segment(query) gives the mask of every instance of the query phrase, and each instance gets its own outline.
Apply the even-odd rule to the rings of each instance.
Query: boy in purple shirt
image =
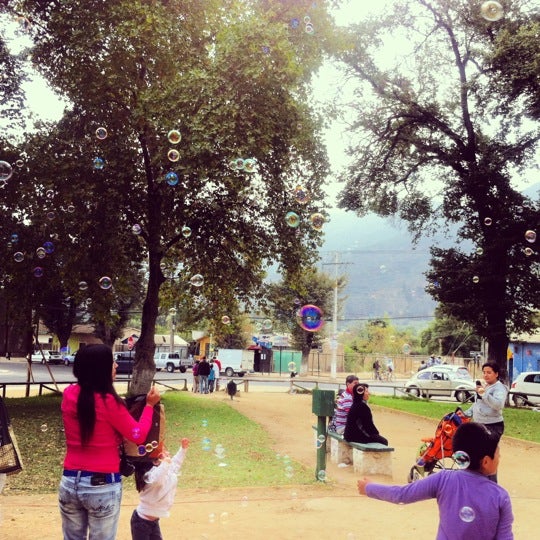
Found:
[[[366,478],[358,481],[358,492],[373,498],[395,503],[409,503],[432,498],[437,498],[440,520],[436,540],[513,540],[512,524],[513,518],[510,497],[506,490],[487,477],[497,471],[500,456],[497,437],[493,436],[482,423],[467,423],[460,426],[454,435],[452,443],[455,458],[460,470],[445,470],[404,486],[391,486],[373,483]]]

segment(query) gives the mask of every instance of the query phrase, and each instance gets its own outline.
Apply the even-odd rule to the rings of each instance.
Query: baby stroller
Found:
[[[455,462],[453,458],[452,443],[453,436],[459,426],[463,423],[469,422],[470,418],[464,415],[462,409],[458,407],[455,411],[444,416],[438,424],[434,437],[422,439],[423,443],[419,449],[415,465],[411,469],[408,476],[408,482],[410,483],[443,469],[450,469],[454,468]]]

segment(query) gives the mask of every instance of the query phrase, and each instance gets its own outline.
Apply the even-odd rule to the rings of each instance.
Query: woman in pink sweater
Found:
[[[159,392],[153,387],[147,395],[145,408],[138,422],[131,417],[124,403],[113,388],[113,381],[117,372],[111,349],[104,345],[88,345],[78,351],[75,357],[73,372],[78,382],[65,389],[61,406],[67,449],[59,491],[59,505],[62,518],[64,540],[86,539],[88,534],[89,540],[112,540],[116,537],[122,492],[121,477],[119,471],[120,460],[118,447],[124,437],[138,444],[143,443],[151,426],[153,407],[160,399]]]

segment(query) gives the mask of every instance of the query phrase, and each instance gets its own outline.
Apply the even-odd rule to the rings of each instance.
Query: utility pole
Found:
[[[334,253],[334,263],[323,263],[323,265],[334,265],[334,294],[333,303],[332,326],[332,334],[330,342],[331,348],[331,374],[330,372],[331,379],[336,379],[337,373],[337,361],[338,333],[337,329],[338,309],[338,266],[344,264],[351,264],[349,263],[341,263],[339,260],[339,251]]]

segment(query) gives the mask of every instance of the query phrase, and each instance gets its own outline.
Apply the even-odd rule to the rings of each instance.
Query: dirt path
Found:
[[[303,538],[317,539],[357,540],[376,537],[393,540],[434,539],[438,519],[436,502],[427,501],[408,506],[396,506],[358,496],[355,487],[356,476],[350,468],[340,468],[329,463],[327,471],[329,483],[310,486],[293,485],[280,488],[244,488],[209,491],[183,489],[178,492],[171,516],[160,521],[164,537],[169,540],[184,539],[230,540],[239,538],[288,540]],[[234,408],[260,423],[271,436],[276,452],[287,454],[309,467],[315,468],[315,447],[312,426],[316,418],[311,412],[311,395],[292,395],[281,392],[249,392],[230,403]],[[515,539],[528,540],[539,536],[536,515],[540,498],[540,475],[537,464],[540,454],[540,445],[503,439],[499,481],[511,494],[515,518]],[[61,529],[55,495],[29,496],[0,496],[0,537],[4,540],[61,539]],[[396,449],[393,455],[393,483],[404,483],[422,437],[432,435],[435,422],[374,408],[375,421],[379,429]],[[137,499],[135,492],[125,492],[118,539],[129,540],[129,519]],[[222,394],[200,397],[204,399],[224,399]]]

